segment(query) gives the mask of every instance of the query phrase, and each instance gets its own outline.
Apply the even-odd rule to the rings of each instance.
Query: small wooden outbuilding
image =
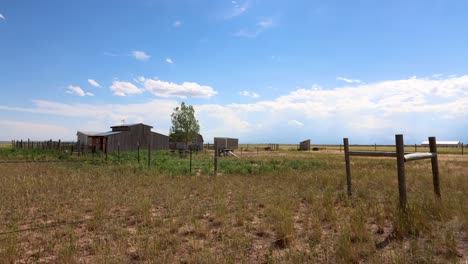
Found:
[[[95,151],[113,152],[118,150],[123,151],[130,151],[137,150],[140,145],[140,149],[146,149],[149,147],[153,150],[163,150],[169,148],[169,137],[155,132],[150,131],[153,127],[145,124],[139,123],[137,124],[126,124],[111,127],[111,131],[100,133],[95,132],[86,134],[82,132],[77,132],[78,139],[80,140],[86,136],[86,141],[81,143],[83,143]]]
[[[310,151],[311,144],[311,140],[310,139],[300,142],[299,146],[299,150],[302,151]]]

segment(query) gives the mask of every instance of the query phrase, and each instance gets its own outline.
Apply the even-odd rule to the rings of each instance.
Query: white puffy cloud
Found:
[[[165,61],[170,64],[173,64],[173,60],[170,58],[166,58],[166,60]]]
[[[305,125],[301,122],[293,119],[294,120],[289,120],[288,123],[289,126],[301,127]]]
[[[213,96],[218,93],[212,87],[198,84],[194,82],[185,82],[181,84],[178,84],[170,82],[166,82],[159,80],[151,79],[147,79],[144,83],[145,88],[154,95],[162,97],[175,97],[184,98],[191,97],[208,98]]]
[[[133,84],[129,82],[119,81],[114,81],[112,85],[110,86],[110,90],[114,92],[114,95],[119,96],[125,96],[128,94],[140,94],[144,92],[144,90],[137,87]]]
[[[141,51],[132,51],[131,55],[136,59],[139,60],[143,61],[148,60],[151,56],[146,53],[147,52]]]
[[[260,95],[254,92],[249,91],[245,90],[243,92],[242,90],[239,94],[246,97],[255,98],[259,98],[260,96]]]
[[[81,97],[86,96],[93,96],[95,95],[89,92],[85,92],[81,87],[77,86],[69,85],[67,89],[67,93],[74,94]]]
[[[194,105],[196,116],[200,123],[204,137],[209,140],[214,136],[229,136],[238,137],[244,142],[296,142],[303,137],[309,137],[318,143],[339,143],[342,137],[351,137],[354,143],[392,143],[393,134],[405,133],[405,140],[414,139],[415,144],[425,139],[428,135],[443,136],[448,140],[464,140],[455,135],[465,135],[461,131],[468,126],[468,75],[442,79],[412,78],[340,87],[333,89],[297,89],[271,100],[258,101],[254,103],[204,104]],[[99,124],[114,124],[125,118],[129,123],[133,122],[158,123],[157,127],[166,134],[170,126],[170,115],[179,102],[165,99],[133,104],[106,104],[102,105],[84,104],[68,104],[46,101],[33,101],[33,106],[25,108],[0,105],[0,112],[9,111],[46,114],[53,116],[69,116],[75,119],[83,118]],[[174,97],[191,96],[193,91],[188,90],[182,85],[149,79],[145,79],[145,87],[154,88],[156,93]],[[311,130],[307,130],[299,124],[310,124]]]
[[[335,79],[346,82],[347,83],[361,83],[361,80],[355,79],[346,78],[342,77],[338,77]]]
[[[99,88],[97,87],[101,87],[101,86],[98,82],[93,79],[88,79],[88,83],[94,87]]]

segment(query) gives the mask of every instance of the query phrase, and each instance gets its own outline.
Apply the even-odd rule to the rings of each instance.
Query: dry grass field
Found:
[[[441,179],[442,201],[435,200],[433,192],[430,160],[416,161],[407,164],[408,212],[403,214],[398,208],[397,176],[395,159],[352,157],[354,197],[347,197],[343,154],[338,152],[303,152],[282,150],[278,152],[243,153],[241,158],[220,158],[218,175],[213,175],[212,152],[194,154],[192,175],[188,169],[188,158],[162,153],[154,153],[152,167],[129,160],[134,154],[122,154],[121,163],[111,156],[106,164],[101,157],[87,157],[93,161],[68,162],[0,163],[0,263],[126,263],[130,262],[153,263],[465,263],[468,259],[468,237],[467,233],[468,209],[468,156],[454,155],[439,155],[439,164]],[[0,154],[0,160],[17,160],[34,158],[36,154],[18,153],[4,148]]]

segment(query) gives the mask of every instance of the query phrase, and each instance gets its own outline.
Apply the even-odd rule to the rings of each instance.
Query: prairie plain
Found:
[[[353,157],[351,163],[353,178],[353,197],[347,196],[343,153],[338,151],[299,152],[286,147],[276,151],[244,151],[239,159],[232,157],[219,158],[218,175],[213,174],[213,151],[205,151],[194,154],[190,171],[189,156],[166,152],[153,152],[150,164],[143,153],[139,164],[136,152],[110,155],[106,163],[104,156],[88,154],[79,156],[34,150],[17,150],[5,147],[0,150],[0,263],[43,263],[242,263],[466,263],[468,251],[467,221],[468,157],[455,154],[439,154],[442,197],[440,201],[434,197],[430,161],[424,160],[407,163],[408,210],[404,213],[398,208],[398,185],[395,159]]]

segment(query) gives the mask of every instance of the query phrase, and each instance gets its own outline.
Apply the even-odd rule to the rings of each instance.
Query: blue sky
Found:
[[[419,143],[433,135],[442,140],[468,140],[468,2],[444,0],[380,1],[268,1],[264,0],[208,1],[137,0],[133,1],[37,1],[1,0],[0,9],[0,141],[21,138],[75,140],[77,130],[105,131],[114,124],[141,122],[154,126],[154,130],[167,134],[170,127],[170,112],[182,101],[194,105],[204,138],[211,142],[213,136],[239,137],[243,143],[296,143],[309,137],[313,143],[340,143],[343,137],[349,137],[352,144],[393,143],[395,133],[403,133],[407,143]]]

